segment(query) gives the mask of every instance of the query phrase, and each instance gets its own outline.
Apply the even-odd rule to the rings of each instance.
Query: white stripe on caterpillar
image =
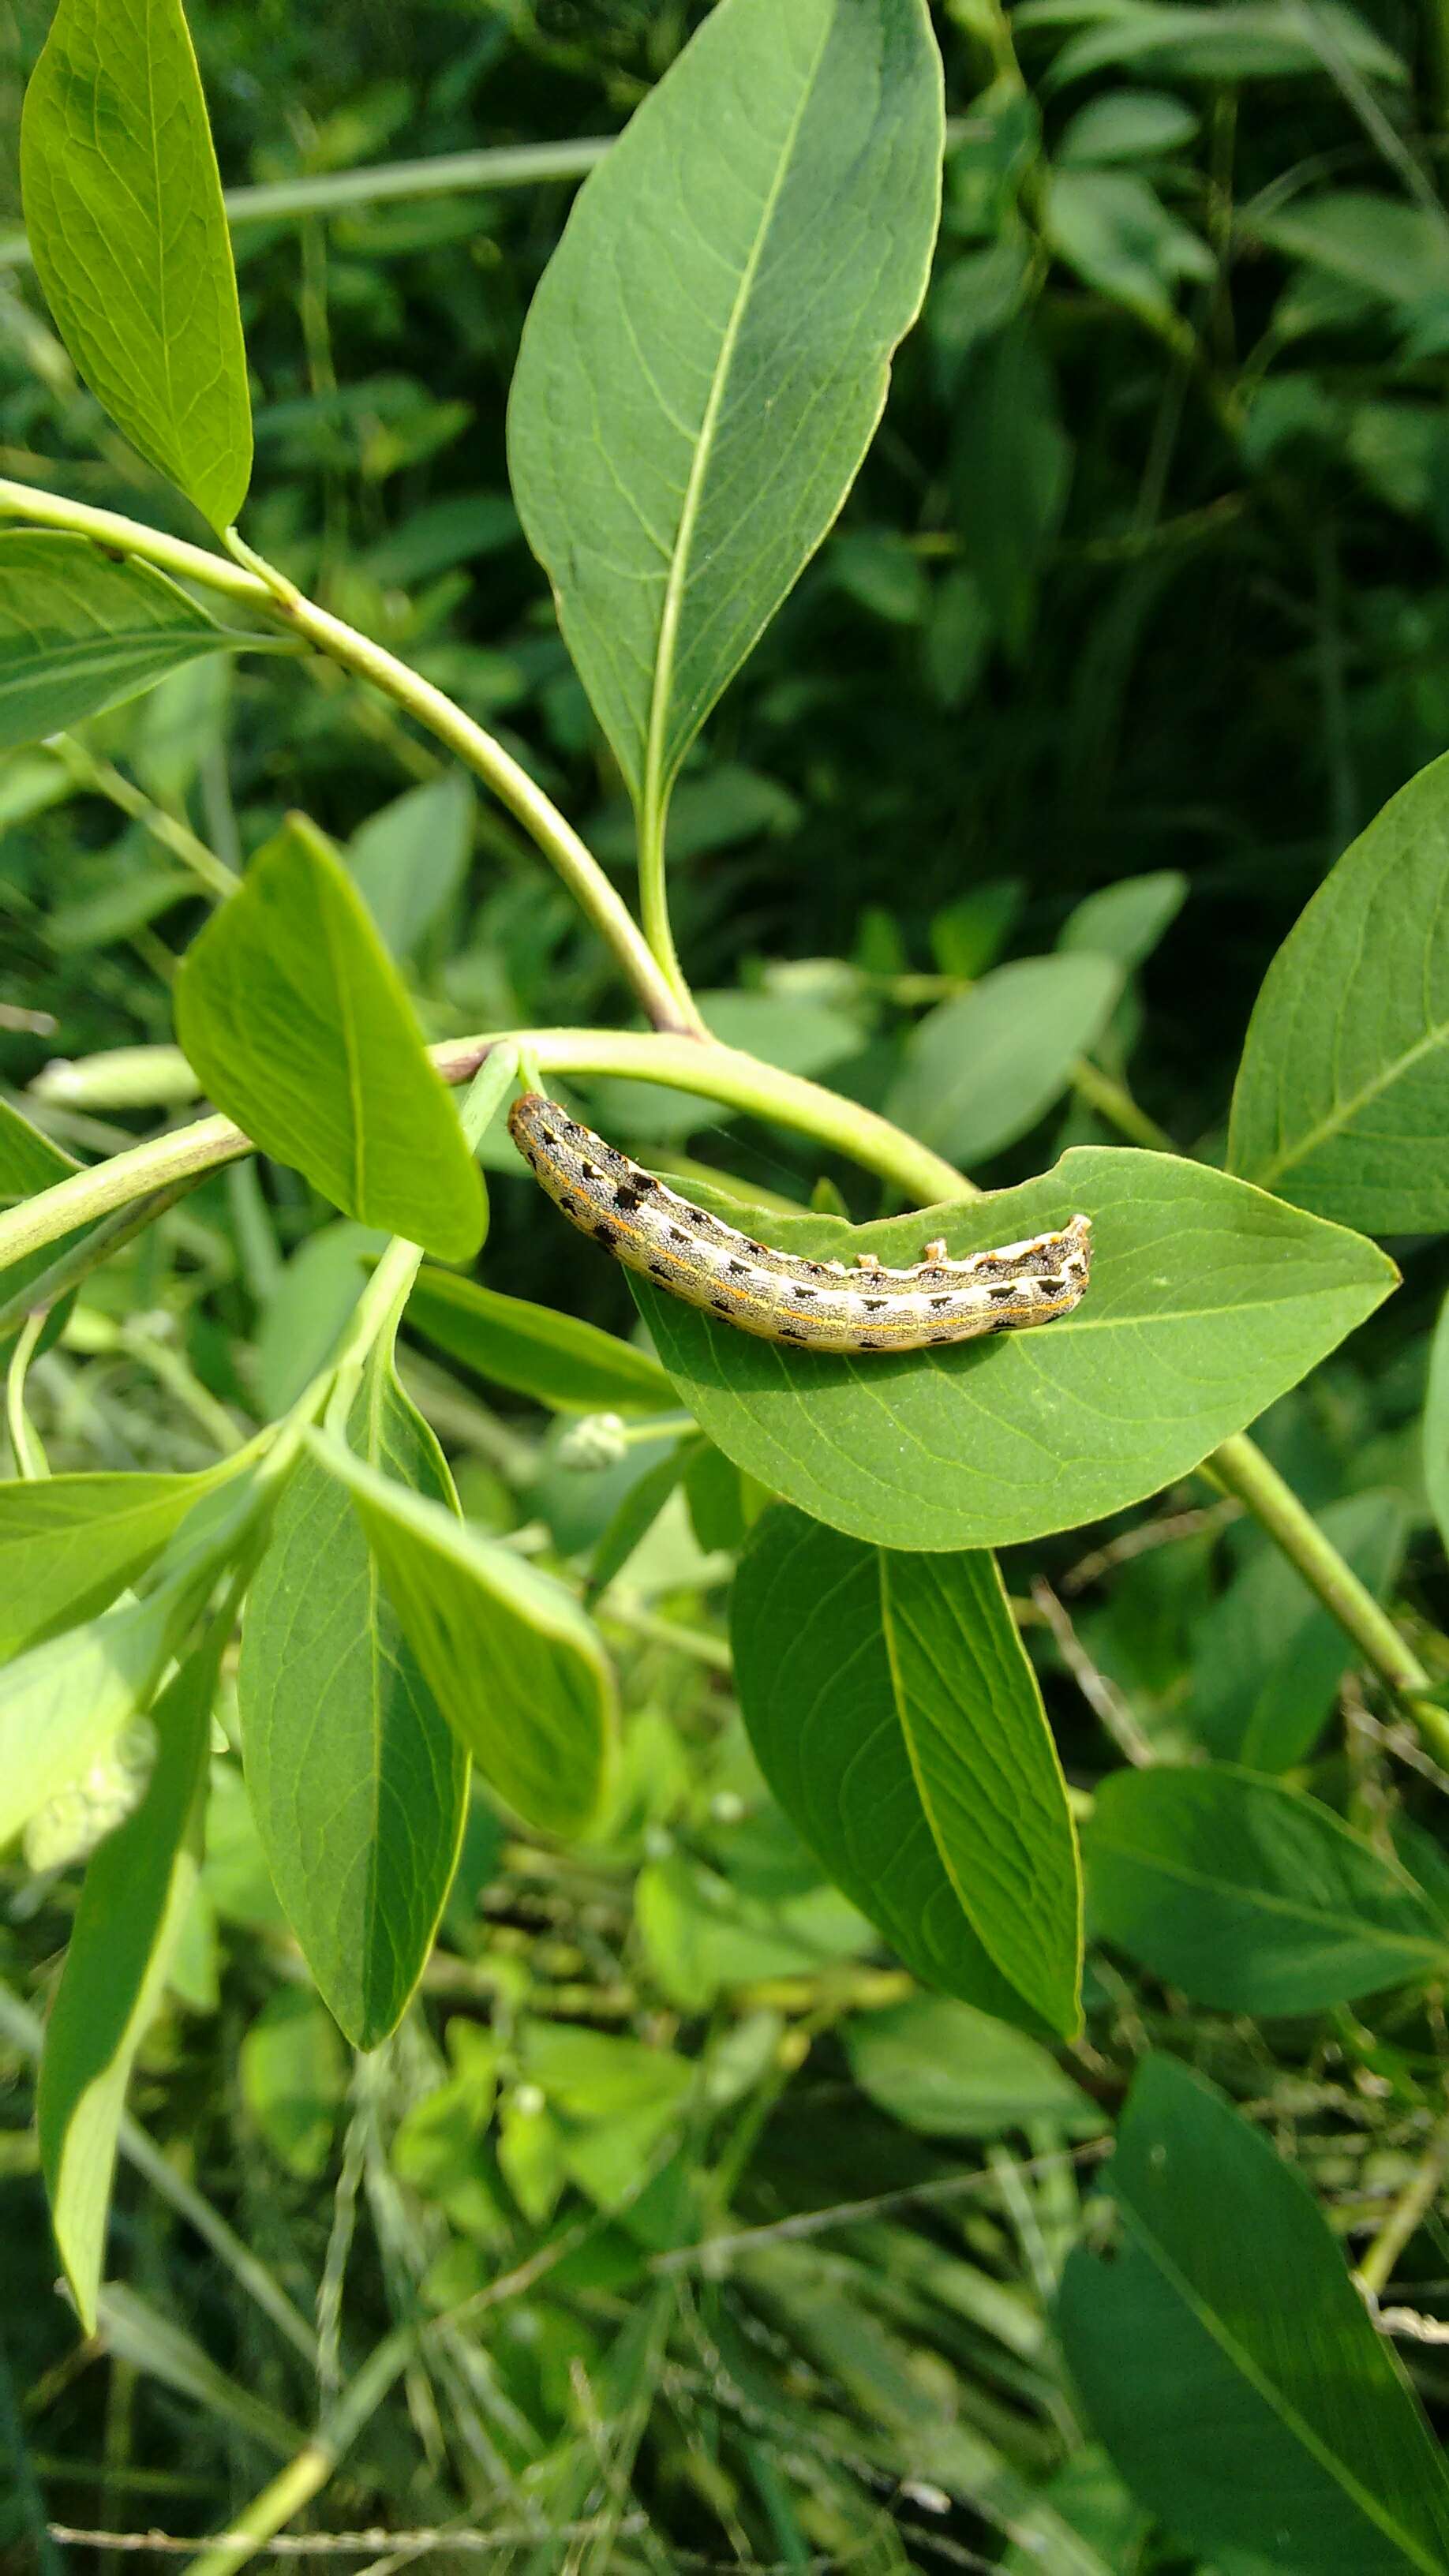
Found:
[[[921,1262],[909,1269],[886,1268],[872,1255],[861,1255],[856,1268],[801,1258],[750,1239],[677,1194],[541,1095],[527,1092],[509,1112],[509,1132],[543,1188],[572,1223],[631,1268],[685,1301],[755,1336],[795,1347],[838,1352],[908,1351],[1046,1323],[1074,1309],[1087,1289],[1091,1263],[1091,1220],[1078,1213],[1065,1228],[951,1262],[941,1242],[926,1244]]]

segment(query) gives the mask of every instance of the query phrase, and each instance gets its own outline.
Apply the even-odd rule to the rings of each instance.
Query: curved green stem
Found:
[[[518,761],[445,695],[385,649],[308,599],[236,540],[233,562],[116,514],[0,479],[0,515],[82,534],[183,579],[204,585],[313,645],[352,675],[369,682],[424,726],[489,787],[549,861],[614,955],[647,1017],[660,1029],[699,1032],[703,1025],[677,976],[673,983],[660,967],[636,921],[586,845]]]
[[[1244,1433],[1223,1442],[1203,1465],[1214,1481],[1244,1502],[1358,1649],[1363,1661],[1407,1708],[1430,1750],[1442,1761],[1449,1757],[1449,1715],[1421,1695],[1431,1690],[1431,1677],[1386,1613],[1331,1543],[1268,1459]]]
[[[666,852],[665,848],[667,809],[651,796],[647,796],[640,820],[638,858],[641,919],[645,940],[685,1019],[685,1024],[703,1029],[683,974],[674,941],[668,906]]]
[[[449,1042],[430,1051],[439,1071],[451,1085],[471,1080],[494,1050],[504,1045],[529,1049],[545,1071],[609,1074],[659,1082],[778,1123],[843,1154],[924,1202],[976,1194],[972,1182],[875,1112],[714,1041],[664,1034],[566,1029],[499,1033]],[[225,1117],[212,1116],[133,1147],[0,1214],[0,1268],[152,1191],[173,1189],[254,1150],[243,1130]]]

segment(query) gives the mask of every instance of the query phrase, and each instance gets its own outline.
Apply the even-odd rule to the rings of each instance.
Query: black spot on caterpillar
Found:
[[[894,1270],[865,1255],[857,1268],[795,1256],[744,1236],[682,1197],[588,1130],[569,1121],[537,1093],[521,1096],[510,1111],[509,1130],[545,1190],[569,1220],[625,1263],[687,1302],[718,1314],[747,1334],[808,1349],[841,1352],[912,1351],[1044,1324],[1074,1309],[1087,1289],[1091,1264],[1091,1219],[1075,1214],[1062,1230],[952,1261],[937,1241],[914,1267]]]

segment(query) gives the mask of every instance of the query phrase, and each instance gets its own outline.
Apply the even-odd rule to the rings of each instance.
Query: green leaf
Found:
[[[1069,2364],[1102,2440],[1129,2486],[1177,2535],[1212,2558],[1232,2548],[1255,2563],[1317,2576],[1386,2576],[1401,2569],[1439,2576],[1449,2557],[1449,2475],[1387,2340],[1375,2330],[1304,2179],[1204,2080],[1160,2056],[1139,2071],[1124,2115],[1110,2179],[1124,2234],[1110,2261],[1081,2245],[1067,2259],[1058,2320]]]
[[[1189,891],[1189,879],[1179,871],[1165,870],[1127,879],[1098,890],[1076,905],[1061,929],[1057,943],[1059,953],[1094,953],[1111,957],[1125,974],[1132,971],[1152,952],[1181,909]]]
[[[731,1622],[737,1689],[754,1753],[781,1807],[835,1882],[926,1981],[1013,2022],[1073,2035],[1079,2025],[1080,1887],[1075,1838],[1061,1772],[1033,1673],[1018,1640],[995,1564],[988,1555],[919,1556],[866,1548],[788,1510],[771,1508],[756,1525],[733,1589]]]
[[[929,2136],[987,2138],[1044,2121],[1078,2134],[1095,2134],[1106,2126],[1105,2116],[1039,2042],[962,2002],[921,1995],[889,2008],[856,2016],[845,2026],[845,2043],[853,2077],[873,2102],[906,2125]]]
[[[1194,1734],[1209,1750],[1267,1772],[1287,1770],[1310,1754],[1332,1712],[1341,1680],[1356,1658],[1352,1642],[1289,1561],[1266,1542],[1197,1627],[1194,1639],[1192,1693],[1187,1719]],[[1350,1496],[1327,1506],[1320,1516],[1321,1530],[1375,1596],[1385,1595],[1399,1569],[1409,1528],[1404,1496],[1388,1490]]]
[[[1098,0],[1084,8],[1075,0],[1026,0],[1012,15],[1022,29],[1086,23],[1086,30],[1062,47],[1047,71],[1042,86],[1049,90],[1112,65],[1130,62],[1139,72],[1218,85],[1324,73],[1318,30],[1352,71],[1401,84],[1407,80],[1405,65],[1366,25],[1358,10],[1319,0],[1309,20],[1288,0],[1228,0],[1228,5],[1195,5],[1195,0]]]
[[[93,2334],[119,2130],[131,2065],[163,1991],[173,1950],[195,1895],[200,1866],[211,1708],[226,1631],[221,1627],[182,1667],[153,1712],[159,1751],[145,1798],[89,1862],[60,1986],[47,2026],[36,2105],[39,2142],[57,2243],[83,2329]]]
[[[247,1545],[257,1506],[251,1479],[234,1472],[246,1464],[244,1454],[210,1476],[186,1480],[197,1501],[167,1545],[142,1597],[116,1605],[100,1617],[34,1646],[0,1670],[0,1849],[48,1800],[71,1785],[132,1717],[146,1708],[169,1663],[223,1572]]]
[[[472,1280],[426,1267],[416,1281],[406,1311],[406,1323],[484,1379],[560,1411],[657,1411],[674,1407],[674,1387],[651,1355],[568,1314],[485,1289]]]
[[[1006,650],[1019,660],[1024,654],[1035,621],[1039,569],[1064,515],[1073,453],[1062,422],[1053,379],[1029,317],[1023,315],[970,353],[953,410],[950,464],[951,491],[966,566],[979,585]]]
[[[1114,1772],[1101,1786],[1084,1837],[1093,1930],[1195,2001],[1220,2009],[1261,2015],[1314,2012],[1389,1987],[1442,1977],[1449,1971],[1449,1929],[1410,1874],[1351,1831],[1327,1807],[1248,1771],[1225,1765]]]
[[[0,1098],[0,1206],[9,1206],[72,1176],[81,1166],[73,1157],[34,1126],[6,1101]],[[4,539],[0,537],[0,561],[3,557]]]
[[[463,771],[452,771],[440,779],[411,790],[371,816],[353,838],[348,854],[355,882],[390,952],[399,960],[412,956],[464,880],[472,845],[475,811],[472,787]]]
[[[566,1837],[582,1834],[594,1820],[607,1789],[617,1723],[614,1678],[595,1628],[562,1585],[505,1547],[478,1538],[445,1509],[382,1477],[335,1443],[312,1437],[312,1453],[350,1494],[405,1636],[443,1712],[493,1789],[534,1828]]]
[[[663,1859],[647,1862],[635,1881],[634,1903],[636,1927],[656,1979],[668,1999],[688,2012],[705,2012],[722,1992],[763,1979],[796,1976],[816,1977],[830,1960],[856,1956],[875,1941],[871,1924],[833,1888],[819,1885],[774,1903],[742,1891],[717,1872],[675,1850]]]
[[[164,1594],[119,1608],[32,1649],[0,1671],[0,1850],[47,1800],[76,1779],[93,1757],[147,1703],[165,1668],[174,1632],[175,1606]]]
[[[1158,323],[1172,323],[1178,285],[1183,279],[1210,280],[1216,271],[1213,256],[1201,238],[1169,212],[1147,180],[1131,171],[1059,170],[1053,175],[1047,200],[1047,233],[1052,249],[1087,285],[1113,303]]]
[[[1057,141],[1054,157],[1058,167],[1088,168],[1167,157],[1194,139],[1201,120],[1184,102],[1164,92],[1123,90],[1102,92],[1074,114]]]
[[[889,1118],[954,1162],[967,1165],[984,1160],[1030,1131],[1070,1083],[1073,1064],[1099,1037],[1119,994],[1122,973],[1108,956],[1088,952],[1015,961],[984,976],[972,989],[937,1006],[914,1029],[886,1106]]]
[[[213,917],[182,961],[175,987],[176,1026],[183,1050],[213,1098],[273,1158],[297,1168],[344,1213],[425,1246],[443,1259],[469,1259],[481,1243],[486,1212],[481,1176],[465,1141],[451,1097],[427,1057],[404,988],[347,873],[322,835],[299,814],[250,863],[241,888]]]
[[[1430,1503],[1444,1548],[1449,1553],[1449,1297],[1445,1297],[1432,1338],[1427,1392],[1423,1420],[1423,1448],[1425,1480]]]
[[[252,441],[246,362],[228,228],[200,78],[180,0],[61,0],[27,90],[21,126],[20,159],[25,219],[36,271],[69,353],[91,389],[136,448],[183,491],[220,534],[235,520],[249,487]]]
[[[256,1331],[254,1390],[264,1416],[275,1419],[290,1409],[333,1353],[366,1285],[371,1261],[386,1248],[387,1238],[378,1230],[342,1218],[310,1234],[279,1270],[264,1296]]]
[[[720,1199],[728,1220],[806,1257],[851,1259],[865,1249],[898,1266],[918,1259],[924,1241],[940,1234],[954,1257],[1061,1225],[1079,1208],[1095,1220],[1093,1281],[1079,1309],[1047,1327],[919,1354],[846,1357],[788,1350],[738,1333],[631,1275],[631,1287],[671,1378],[703,1429],[740,1467],[817,1518],[882,1545],[944,1550],[1010,1544],[1107,1515],[1170,1483],[1304,1376],[1396,1283],[1394,1267],[1372,1246],[1208,1168],[1171,1157],[1110,1148],[1073,1149],[1049,1175],[967,1203],[851,1229],[831,1218],[769,1216]]]
[[[202,1475],[81,1472],[37,1480],[0,1482],[0,1662],[103,1610],[162,1550],[194,1504],[236,1470],[232,1460]]]
[[[597,1541],[589,1566],[589,1595],[591,1600],[606,1590],[631,1559],[658,1519],[680,1481],[690,1449],[689,1443],[678,1443],[628,1486]]]
[[[249,1595],[238,1680],[247,1785],[271,1876],[323,1999],[352,2045],[370,2050],[395,2029],[427,1961],[457,1859],[467,1801],[468,1757],[438,1707],[379,1582],[376,1564],[346,1489],[312,1457],[303,1457],[282,1494],[266,1555]],[[348,1441],[369,1466],[456,1512],[452,1483],[435,1439],[395,1379],[390,1334],[375,1343],[348,1425]]]
[[[1304,1207],[1372,1233],[1440,1231],[1449,1226],[1449,756],[1430,764],[1396,795],[1336,865],[1279,950],[1253,1011],[1232,1102],[1228,1157],[1231,1169]]]
[[[1298,198],[1252,219],[1251,232],[1264,244],[1400,309],[1449,292],[1449,238],[1435,214],[1393,196],[1368,190],[1344,189]]]
[[[159,571],[129,560],[116,561],[88,539],[61,530],[0,532],[0,750],[39,740],[133,697],[187,663],[240,642]]]
[[[941,66],[922,0],[722,0],[585,185],[528,314],[510,405],[509,450],[514,493],[529,541],[552,579],[565,639],[639,808],[658,822],[683,757],[712,706],[831,525],[882,413],[891,353],[920,308],[938,215],[943,137]]]
[[[267,2146],[289,2170],[306,2180],[314,2180],[325,2170],[346,2088],[347,2067],[336,2029],[316,1998],[308,1990],[291,1987],[274,1992],[256,2015],[240,2044],[238,2068],[242,2097]]]

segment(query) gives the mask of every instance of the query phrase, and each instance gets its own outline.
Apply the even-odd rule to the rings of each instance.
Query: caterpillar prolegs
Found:
[[[1080,1213],[1063,1229],[952,1261],[943,1242],[928,1243],[917,1266],[891,1269],[862,1254],[855,1268],[798,1257],[750,1239],[680,1196],[538,1093],[525,1093],[509,1112],[510,1134],[545,1191],[573,1224],[631,1268],[685,1301],[752,1335],[796,1347],[835,1352],[910,1351],[1046,1323],[1074,1309],[1088,1288],[1091,1260],[1091,1220]]]

